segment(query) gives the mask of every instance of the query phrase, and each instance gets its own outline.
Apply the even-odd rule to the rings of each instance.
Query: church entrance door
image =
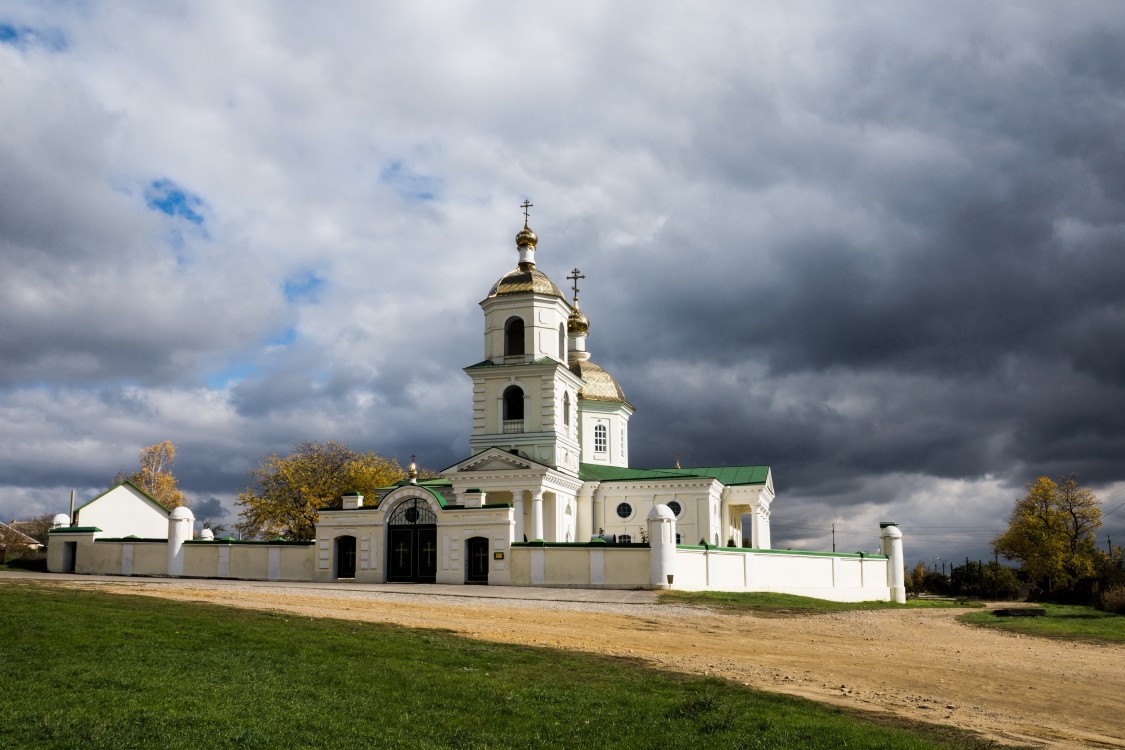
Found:
[[[470,584],[488,584],[489,553],[489,544],[488,539],[481,537],[472,537],[466,541],[467,568],[466,577],[466,582]]]
[[[419,498],[411,498],[406,500],[393,511],[388,519],[387,570],[387,582],[432,583],[436,581],[437,555],[436,517],[426,501]]]
[[[354,579],[356,571],[356,537],[350,536],[345,536],[337,537],[336,542],[336,579]]]

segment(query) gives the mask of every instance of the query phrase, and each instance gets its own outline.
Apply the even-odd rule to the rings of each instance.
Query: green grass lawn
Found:
[[[956,730],[858,714],[797,699],[758,692],[724,681],[658,672],[631,661],[468,640],[446,632],[293,616],[20,583],[0,583],[0,748],[469,748],[930,748],[984,747],[986,743]]]
[[[1014,632],[1052,638],[1092,641],[1106,643],[1125,643],[1125,616],[1112,614],[1096,610],[1092,607],[1046,604],[1042,607],[1048,612],[1043,617],[999,617],[990,611],[968,613],[958,618],[962,622]]]
[[[740,611],[769,616],[786,616],[848,611],[940,607],[978,608],[985,606],[978,602],[971,602],[936,599],[913,599],[904,604],[889,602],[838,602],[786,594],[756,592],[748,593],[739,593],[704,591],[698,592],[666,591],[661,594],[661,602],[680,603],[733,611]]]

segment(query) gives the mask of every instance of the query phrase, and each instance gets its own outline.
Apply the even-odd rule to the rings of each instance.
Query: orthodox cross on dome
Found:
[[[571,274],[566,277],[568,280],[572,280],[572,286],[574,298],[577,301],[579,289],[578,286],[578,281],[587,277],[580,273],[579,269],[576,267],[572,270]]]
[[[525,217],[525,227],[528,226],[529,218],[529,208],[535,206],[529,202],[526,198],[520,207],[524,209]]]

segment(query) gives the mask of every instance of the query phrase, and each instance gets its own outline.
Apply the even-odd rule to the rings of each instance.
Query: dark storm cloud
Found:
[[[696,462],[754,460],[782,466],[787,488],[837,487],[841,477],[914,470],[940,477],[972,477],[998,471],[1018,485],[1029,471],[1047,473],[1073,466],[1093,482],[1117,479],[1125,364],[1125,297],[1125,203],[1120,202],[1125,140],[1113,124],[1120,109],[1122,55],[1098,29],[1038,49],[1045,56],[1030,65],[1004,59],[1012,50],[982,35],[965,58],[912,53],[893,44],[859,55],[803,105],[832,127],[809,132],[765,126],[764,141],[753,138],[762,97],[727,100],[724,113],[704,126],[695,162],[714,165],[729,183],[728,211],[674,214],[651,244],[611,258],[609,278],[632,276],[609,311],[617,326],[592,345],[613,351],[631,398],[656,413],[637,413],[634,449],[642,461],[667,463],[674,447]],[[769,393],[805,378],[799,404],[781,407],[724,374],[754,372],[757,393]],[[689,392],[650,379],[652,366],[672,353],[685,359]],[[808,214],[771,215],[772,193],[783,188],[808,198]],[[858,412],[839,412],[823,400],[848,394],[873,396]],[[749,137],[735,143],[733,121],[745,122]],[[917,145],[918,152],[887,153],[896,142]]]

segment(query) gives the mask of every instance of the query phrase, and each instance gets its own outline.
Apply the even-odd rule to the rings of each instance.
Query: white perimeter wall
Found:
[[[864,557],[823,553],[802,553],[767,551],[747,551],[732,549],[687,549],[679,548],[676,555],[673,589],[683,590],[745,591],[783,593],[840,601],[891,600],[888,582],[889,560],[883,557]]]

